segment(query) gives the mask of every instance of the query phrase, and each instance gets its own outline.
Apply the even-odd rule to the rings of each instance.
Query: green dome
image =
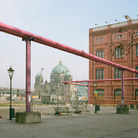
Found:
[[[51,74],[51,75],[54,74],[67,74],[65,73],[69,72],[68,68],[62,64],[62,61],[60,59],[59,65],[55,66],[52,71]]]
[[[43,75],[42,74],[41,72],[40,72],[36,74],[36,78]]]
[[[69,76],[70,74],[70,72],[66,72],[66,75]]]

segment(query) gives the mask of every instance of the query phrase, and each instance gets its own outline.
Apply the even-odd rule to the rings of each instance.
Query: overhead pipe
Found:
[[[121,105],[123,109],[124,107],[124,81],[137,80],[138,80],[138,78],[124,78],[124,72],[125,71],[121,70],[122,71],[122,75],[121,79],[109,79],[95,80],[88,80],[74,81],[65,81],[61,82],[67,84],[65,85],[70,84],[81,85],[89,87],[88,88],[88,103],[90,103],[90,82],[94,82],[98,81],[96,82],[109,81],[121,81],[121,95],[122,93],[121,100]],[[78,84],[82,82],[88,82],[88,85],[84,84]]]
[[[107,79],[93,80],[87,80],[73,81],[65,81],[61,82],[66,84],[67,83],[73,84],[72,83],[86,82],[93,82],[97,81],[97,82],[110,81],[121,81],[121,77],[120,79]],[[138,80],[138,78],[124,78],[125,81],[136,80]],[[80,85],[78,84],[77,84],[75,85]]]
[[[98,57],[85,52],[82,50],[78,50],[76,49],[63,44],[61,44],[57,42],[51,40],[40,36],[23,30],[17,28],[3,23],[1,21],[0,24],[0,31],[14,35],[18,37],[20,37],[24,39],[26,38],[30,38],[31,36],[32,40],[32,41],[42,44],[58,49],[62,50],[63,51],[77,55],[81,57],[83,57],[94,61],[108,65],[113,67],[118,68],[121,70],[123,69],[124,70],[138,74],[138,71],[134,69],[126,67],[122,65],[120,65],[116,63],[109,61],[105,59],[100,58]]]
[[[71,82],[69,81],[70,82],[66,81],[65,82],[63,81],[62,83],[75,85],[88,86],[88,84],[83,84]]]

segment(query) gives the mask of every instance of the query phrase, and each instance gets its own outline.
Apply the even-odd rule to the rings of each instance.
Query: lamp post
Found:
[[[10,65],[10,68],[7,70],[9,74],[10,80],[10,105],[9,114],[9,118],[11,121],[13,116],[12,115],[12,102],[11,104],[12,97],[12,93],[11,95],[12,89],[12,79],[14,71]]]
[[[94,90],[95,96],[95,113],[97,113],[97,108],[96,103],[97,93],[96,89],[97,85],[97,81],[96,80],[94,85],[95,87],[95,92]]]

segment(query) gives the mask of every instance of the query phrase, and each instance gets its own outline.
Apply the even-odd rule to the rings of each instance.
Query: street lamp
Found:
[[[10,65],[10,68],[7,70],[9,74],[10,80],[10,104],[9,115],[9,119],[12,120],[12,117],[15,117],[13,116],[14,112],[13,114],[14,110],[15,109],[13,109],[11,104],[12,96],[11,91],[12,93],[12,79],[14,71]]]

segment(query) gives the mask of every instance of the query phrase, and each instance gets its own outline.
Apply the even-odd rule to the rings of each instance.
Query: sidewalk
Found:
[[[130,110],[130,114],[125,115],[121,114],[116,114],[116,108],[110,107],[101,107],[101,111],[99,111],[96,115],[94,112],[94,107],[90,107],[91,111],[90,115],[85,113],[81,114],[77,114],[69,115],[54,116],[54,114],[48,114],[50,115],[42,114],[42,116],[41,123],[35,124],[16,124],[14,118],[11,122],[7,117],[0,119],[0,138],[125,138],[137,138],[138,136],[138,110]],[[44,108],[45,110],[45,107],[41,107],[39,110]],[[49,108],[51,111],[53,110]]]

